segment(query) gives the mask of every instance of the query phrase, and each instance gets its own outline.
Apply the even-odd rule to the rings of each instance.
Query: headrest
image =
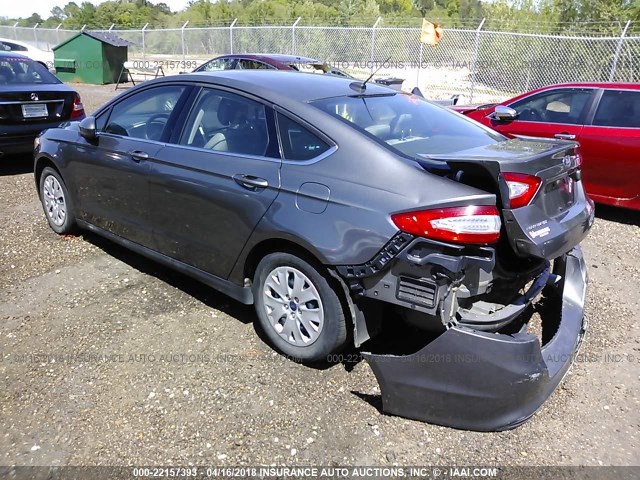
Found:
[[[227,126],[233,124],[237,124],[247,119],[248,115],[248,107],[245,103],[227,98],[222,98],[218,107],[218,118],[221,124]]]

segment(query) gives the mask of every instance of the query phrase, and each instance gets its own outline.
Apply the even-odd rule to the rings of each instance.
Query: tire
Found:
[[[258,265],[254,277],[253,288],[254,302],[259,324],[271,344],[279,351],[295,360],[311,362],[326,361],[329,355],[338,351],[344,346],[347,338],[345,315],[338,293],[333,289],[325,277],[314,267],[304,260],[293,255],[284,253],[274,253],[263,258]]]
[[[50,167],[45,167],[40,177],[39,188],[39,193],[42,206],[50,226],[57,234],[68,234],[73,233],[76,229],[76,225],[72,200],[69,194],[65,184],[58,172]]]

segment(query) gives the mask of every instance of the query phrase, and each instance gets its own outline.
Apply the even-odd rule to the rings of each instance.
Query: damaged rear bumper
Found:
[[[514,428],[528,419],[548,398],[560,382],[572,364],[585,332],[584,307],[588,272],[579,246],[556,260],[555,272],[563,279],[556,285],[546,287],[551,295],[559,295],[560,319],[553,337],[542,348],[538,338],[525,330],[510,335],[483,332],[460,326],[451,328],[416,353],[405,356],[362,354],[370,365],[380,385],[384,411],[388,413],[450,427],[481,431],[493,431]]]

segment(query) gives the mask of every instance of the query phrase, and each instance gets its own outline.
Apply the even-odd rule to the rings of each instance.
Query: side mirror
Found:
[[[512,121],[516,119],[519,114],[512,108],[501,105],[495,106],[494,114],[495,118],[500,121]]]
[[[91,141],[95,140],[97,136],[96,133],[96,126],[95,117],[89,116],[84,119],[80,122],[79,127],[80,135],[86,139],[86,140]]]

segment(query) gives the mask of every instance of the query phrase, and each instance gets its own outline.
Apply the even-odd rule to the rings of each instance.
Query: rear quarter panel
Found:
[[[288,239],[306,248],[326,265],[356,265],[366,263],[398,232],[389,215],[402,211],[459,205],[495,205],[495,195],[428,173],[412,161],[401,158],[354,129],[346,128],[343,122],[325,114],[317,114],[323,116],[314,123],[339,145],[337,151],[322,160],[308,163],[283,162],[280,193],[257,227],[246,246],[232,275],[233,280],[238,282],[244,260],[252,249],[262,241],[274,238]],[[300,207],[298,192],[303,184],[309,182],[326,186],[329,191],[326,207],[321,213],[313,213]]]

